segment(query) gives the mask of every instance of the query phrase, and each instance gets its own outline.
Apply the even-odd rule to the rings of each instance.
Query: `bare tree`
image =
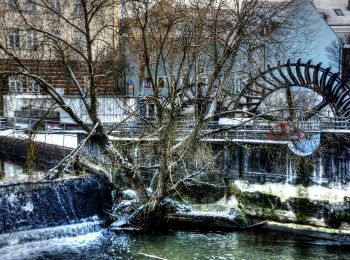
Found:
[[[334,40],[326,49],[326,54],[328,58],[330,61],[330,65],[340,71],[341,65],[341,52],[343,45],[342,41],[340,40]]]
[[[14,61],[16,69],[2,71],[3,74],[20,75],[31,79],[38,83],[44,92],[50,96],[54,105],[66,113],[81,130],[85,131],[121,173],[120,177],[128,186],[136,191],[141,205],[147,205],[151,212],[161,212],[160,205],[164,199],[174,193],[181,184],[190,180],[199,182],[205,175],[207,169],[215,165],[216,156],[201,140],[205,133],[209,123],[216,117],[222,115],[242,115],[246,110],[238,103],[245,88],[229,85],[234,75],[245,72],[236,70],[258,58],[260,47],[267,43],[268,37],[272,37],[273,30],[266,31],[275,17],[287,17],[294,9],[296,5],[295,1],[281,2],[277,5],[273,3],[255,0],[235,1],[218,0],[160,1],[153,0],[133,1],[125,1],[122,6],[122,18],[116,7],[121,5],[113,0],[80,0],[73,3],[69,1],[58,1],[36,0],[35,5],[41,14],[24,10],[24,1],[16,1],[10,14],[6,13],[2,22],[5,34],[10,36],[7,42],[0,42],[1,55],[5,58]],[[142,121],[143,131],[134,147],[151,136],[156,138],[154,150],[155,161],[151,166],[156,172],[152,181],[153,189],[149,194],[141,174],[149,149],[143,151],[137,150],[131,159],[129,150],[119,149],[118,145],[113,144],[100,114],[99,93],[106,85],[114,74],[121,57],[128,64],[137,64],[139,79],[139,94],[144,94],[138,107],[147,106],[148,115],[132,109],[126,113]],[[87,117],[83,118],[49,80],[38,69],[34,70],[28,59],[56,61],[63,69],[65,78],[69,79],[72,93],[76,94]],[[33,52],[17,48],[16,30],[11,31],[15,23],[26,32],[35,32],[39,44]],[[222,110],[222,99],[223,95],[229,95],[231,105]],[[82,84],[82,71],[86,75],[88,86]],[[122,66],[120,76],[128,73],[128,69]],[[113,79],[115,84],[122,81]],[[244,86],[249,89],[255,86]]]

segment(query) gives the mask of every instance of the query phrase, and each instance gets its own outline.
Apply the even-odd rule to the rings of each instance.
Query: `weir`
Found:
[[[0,234],[55,226],[80,223],[92,218],[102,220],[106,217],[108,211],[112,205],[111,192],[112,188],[107,180],[101,176],[97,176],[89,175],[81,176],[70,174],[65,174],[60,178],[53,181],[47,181],[42,179],[47,173],[47,168],[56,164],[65,156],[69,153],[70,149],[63,147],[45,144],[46,143],[35,143],[34,165],[34,169],[26,169],[25,164],[28,157],[28,140],[15,139],[6,137],[0,137],[0,154],[2,155],[0,171]]]
[[[212,202],[227,194],[226,199],[233,198],[237,201],[236,205],[246,214],[257,219],[273,221],[285,224],[297,224],[311,226],[317,228],[325,228],[334,232],[345,232],[341,240],[347,243],[350,226],[350,184],[350,155],[350,142],[341,134],[322,133],[320,148],[310,156],[299,156],[290,151],[285,143],[266,144],[243,142],[237,143],[228,141],[224,142],[210,142],[214,154],[220,154],[217,161],[220,174],[216,177],[221,179],[227,188],[216,190],[212,187],[207,187],[200,189],[193,187],[201,198],[201,203]],[[109,206],[111,190],[102,179],[91,177],[86,179],[74,177],[53,182],[35,183],[22,183],[7,185],[0,188],[2,207],[5,209],[0,217],[7,220],[2,222],[1,231],[6,233],[21,230],[76,223],[94,215],[103,216],[105,211]],[[109,162],[93,143],[88,142],[79,156],[80,160],[91,159],[114,177],[113,169],[108,169]],[[23,147],[12,148],[16,153],[17,149],[23,153],[26,145],[22,143]],[[56,156],[56,161],[60,160],[67,152],[61,151],[60,156]],[[145,171],[144,178],[150,178],[153,174]],[[10,217],[15,209],[19,209],[14,218]],[[149,140],[138,145],[149,145]],[[48,151],[55,151],[56,147],[51,147]],[[116,144],[125,140],[115,140]],[[10,146],[12,142],[6,141],[7,145]],[[179,193],[187,191],[179,189]],[[334,234],[328,238],[334,239]],[[130,147],[130,152],[135,148]]]
[[[59,179],[55,181],[48,181],[37,183],[29,182],[25,183],[9,184],[0,186],[0,204],[1,208],[0,215],[0,233],[6,233],[23,230],[76,223],[80,222],[87,218],[95,216],[102,219],[106,214],[107,210],[111,207],[111,190],[105,180],[99,177],[84,177],[80,178],[72,177],[71,178]]]

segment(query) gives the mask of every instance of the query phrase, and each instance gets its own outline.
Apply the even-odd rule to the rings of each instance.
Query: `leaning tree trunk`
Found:
[[[122,175],[127,185],[137,193],[139,200],[141,204],[146,204],[149,200],[149,196],[146,188],[138,170],[137,167],[133,166],[126,157],[125,157],[115,148],[113,144],[109,139],[106,133],[101,133],[100,130],[98,134],[97,132],[94,137],[95,140],[99,140],[97,142],[107,157],[111,160],[113,164],[119,164],[123,173]]]

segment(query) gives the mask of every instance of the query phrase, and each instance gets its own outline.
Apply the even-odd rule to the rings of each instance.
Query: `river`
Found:
[[[88,223],[81,224],[81,229],[75,225],[62,226],[48,229],[44,231],[34,230],[26,232],[27,242],[22,241],[17,234],[13,234],[7,237],[7,244],[0,249],[0,260],[15,259],[116,259],[232,259],[244,259],[248,260],[261,259],[350,259],[350,249],[330,241],[319,240],[288,234],[273,232],[269,230],[242,232],[218,233],[206,233],[177,231],[160,234],[149,234],[127,231],[110,231],[104,228],[99,229]],[[84,234],[84,230],[91,230]],[[28,237],[28,232],[32,234]],[[4,239],[4,234],[0,239]]]
[[[101,220],[97,217],[92,217],[75,224],[22,231],[0,235],[0,260],[19,259],[70,259],[186,259],[244,259],[248,260],[261,259],[350,259],[350,246],[341,246],[334,242],[267,230],[263,229],[256,231],[234,232],[225,233],[211,232],[207,233],[183,231],[170,231],[166,233],[156,234],[143,233],[136,231],[111,230],[101,227]],[[24,179],[26,175],[20,165],[8,162],[2,162],[2,180]]]

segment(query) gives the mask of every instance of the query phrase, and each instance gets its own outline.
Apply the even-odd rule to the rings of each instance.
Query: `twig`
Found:
[[[166,258],[162,258],[154,255],[151,255],[139,252],[138,254],[149,258],[162,260],[166,260]]]

